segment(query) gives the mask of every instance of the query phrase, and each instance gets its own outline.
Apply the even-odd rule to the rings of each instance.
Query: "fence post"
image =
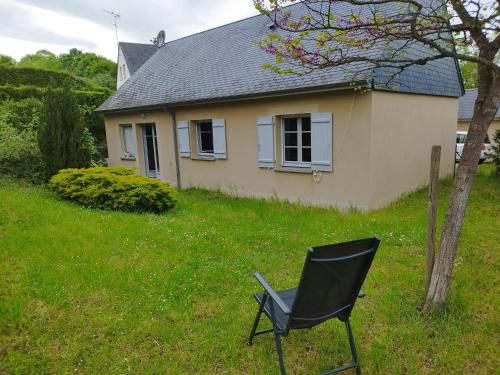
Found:
[[[439,175],[441,152],[441,146],[436,145],[432,146],[430,168],[428,211],[428,219],[426,243],[426,294],[428,290],[434,265],[435,257],[435,240],[436,232],[437,210],[437,201],[438,193]]]

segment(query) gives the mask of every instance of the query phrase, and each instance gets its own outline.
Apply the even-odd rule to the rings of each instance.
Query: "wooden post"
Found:
[[[426,243],[426,295],[428,290],[434,265],[435,257],[435,242],[436,232],[437,210],[437,201],[438,193],[439,175],[441,151],[441,146],[433,145],[431,154],[430,173],[429,185],[428,216],[427,234]]]

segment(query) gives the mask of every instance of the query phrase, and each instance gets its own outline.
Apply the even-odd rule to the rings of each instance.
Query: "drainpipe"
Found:
[[[178,146],[177,127],[176,116],[175,111],[171,110],[170,110],[165,106],[164,105],[164,110],[171,115],[172,121],[173,134],[174,146],[175,159],[176,173],[177,188],[180,189],[182,188],[181,179],[180,168],[179,155]]]

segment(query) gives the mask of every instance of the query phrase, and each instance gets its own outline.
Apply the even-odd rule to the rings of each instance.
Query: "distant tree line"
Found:
[[[106,58],[90,52],[84,52],[73,47],[69,52],[58,55],[46,50],[41,50],[33,54],[29,54],[20,59],[19,62],[7,55],[0,55],[0,66],[7,67],[32,68],[44,70],[68,73],[72,75],[86,80],[96,86],[105,87],[110,89],[114,89],[116,84],[116,63]]]

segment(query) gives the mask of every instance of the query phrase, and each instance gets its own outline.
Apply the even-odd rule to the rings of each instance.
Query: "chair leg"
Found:
[[[270,305],[270,309],[275,340],[276,348],[277,351],[281,375],[286,375],[286,372],[285,368],[282,348],[281,343],[281,333],[278,328],[276,321],[274,307],[274,302],[275,301],[271,300]]]
[[[252,345],[254,336],[260,320],[266,301],[268,296],[267,293],[264,293],[261,303],[260,303],[258,311],[248,340],[248,345]]]
[[[276,348],[278,356],[280,368],[281,375],[286,375],[286,371],[285,368],[283,355],[281,343],[281,337],[279,333],[276,333],[274,334],[275,338]]]
[[[355,343],[351,328],[349,319],[348,318],[345,322],[346,327],[348,336],[349,338],[349,342],[352,356],[354,364],[356,365],[356,373],[357,375],[361,375],[361,369],[359,363],[358,355],[356,349]]]

